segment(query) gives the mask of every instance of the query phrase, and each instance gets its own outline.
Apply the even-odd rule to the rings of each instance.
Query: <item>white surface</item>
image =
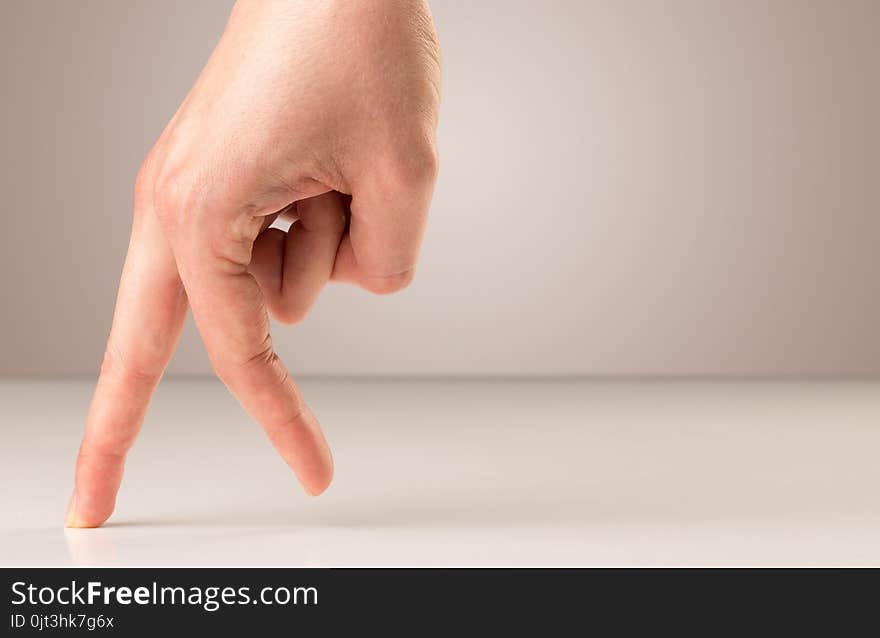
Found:
[[[312,381],[301,383],[314,410],[322,420],[335,454],[337,473],[333,487],[317,500],[305,496],[263,436],[216,381],[163,382],[128,467],[116,514],[103,530],[62,530],[61,522],[72,479],[73,462],[92,384],[84,382],[0,382],[0,480],[3,484],[0,564],[207,565],[456,565],[743,564],[880,565],[880,465],[880,383],[603,383],[580,381]]]

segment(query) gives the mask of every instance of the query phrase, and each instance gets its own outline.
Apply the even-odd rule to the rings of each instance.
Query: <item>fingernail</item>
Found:
[[[76,495],[76,491],[74,490],[71,495],[68,505],[67,509],[64,523],[65,527],[75,527],[76,515],[75,517]]]

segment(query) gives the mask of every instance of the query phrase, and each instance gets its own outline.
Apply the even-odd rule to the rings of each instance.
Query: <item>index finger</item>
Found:
[[[100,375],[90,408],[76,466],[75,488],[66,516],[65,525],[71,527],[95,527],[103,524],[113,511],[122,476],[125,458],[139,431],[150,399],[177,343],[186,313],[186,298],[171,251],[151,210],[148,197],[139,196],[137,204],[129,249],[120,283],[114,318]]]

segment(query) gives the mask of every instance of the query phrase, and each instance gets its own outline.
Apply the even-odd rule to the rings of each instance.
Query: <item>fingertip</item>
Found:
[[[308,482],[303,481],[303,485],[304,489],[309,496],[314,497],[319,496],[327,490],[332,482],[334,471],[332,457],[330,457],[323,468],[321,472],[311,477]]]
[[[71,498],[65,518],[65,526],[73,528],[93,528],[102,526],[111,516],[115,509],[117,495],[121,482],[123,470],[123,458],[115,455],[81,454],[77,464],[77,468],[74,492]]]
[[[291,464],[305,492],[310,496],[315,497],[320,495],[326,491],[332,482],[334,473],[334,465],[331,453],[322,435],[319,442],[315,443],[311,450],[301,449],[297,455],[297,459]]]
[[[112,513],[112,507],[108,513],[90,511],[82,506],[82,503],[78,503],[76,491],[74,491],[69,501],[65,515],[64,528],[96,528],[103,525]]]
[[[309,408],[305,407],[299,417],[284,428],[285,436],[272,438],[282,456],[296,475],[305,492],[310,496],[319,496],[331,485],[334,473],[334,464],[331,451],[318,421]]]

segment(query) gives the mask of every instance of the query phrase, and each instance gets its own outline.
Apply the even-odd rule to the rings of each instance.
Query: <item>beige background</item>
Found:
[[[880,374],[880,124],[880,3],[873,1],[528,1],[432,2],[444,50],[444,100],[439,138],[442,168],[419,274],[412,289],[392,298],[375,298],[345,286],[328,289],[304,326],[275,331],[278,348],[292,369],[301,373],[680,374]],[[225,22],[229,1],[32,2],[0,1],[0,173],[4,227],[0,269],[0,375],[93,374],[99,362],[126,245],[133,177],[142,158],[198,73]],[[189,327],[171,370],[187,374],[209,371],[197,337]]]

